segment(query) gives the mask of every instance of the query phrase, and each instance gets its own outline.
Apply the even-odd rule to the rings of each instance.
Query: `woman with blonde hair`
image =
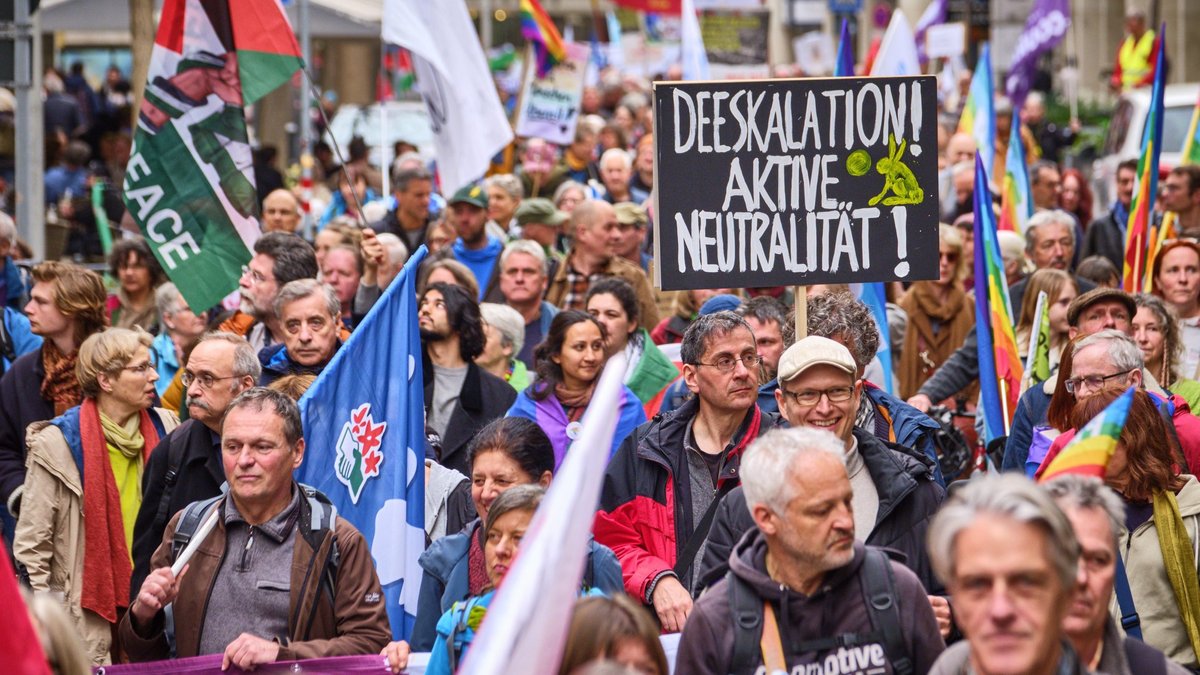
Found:
[[[111,630],[129,604],[133,526],[142,501],[141,478],[146,459],[159,440],[179,424],[175,414],[152,407],[158,376],[150,352],[151,336],[145,331],[114,328],[90,336],[79,348],[76,372],[84,397],[82,404],[49,421],[32,424],[27,431],[28,458],[23,500],[13,545],[14,557],[27,569],[32,590],[59,594],[94,666],[122,660]]]
[[[962,281],[966,271],[963,237],[956,228],[942,224],[939,228],[939,278],[934,281],[916,281],[897,304],[908,314],[909,322],[897,367],[901,398],[906,399],[915,395],[922,384],[962,345],[974,324],[974,303],[962,289]]]
[[[1015,330],[1019,355],[1024,359],[1028,352],[1033,326],[1038,319],[1036,312],[1037,297],[1044,290],[1049,304],[1050,340],[1049,358],[1051,378],[1057,371],[1063,346],[1069,339],[1069,323],[1067,319],[1067,309],[1078,293],[1077,283],[1073,276],[1061,270],[1050,268],[1036,270],[1029,278],[1019,312]]]
[[[1133,297],[1138,310],[1132,321],[1134,339],[1142,351],[1145,362],[1145,371],[1154,377],[1162,387],[1184,399],[1192,411],[1200,411],[1200,383],[1193,379],[1181,377],[1179,373],[1184,346],[1181,339],[1179,321],[1160,297],[1140,292]]]

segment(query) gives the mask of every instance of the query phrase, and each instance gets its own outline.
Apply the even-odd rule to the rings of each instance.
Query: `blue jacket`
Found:
[[[416,620],[410,640],[413,651],[430,651],[437,636],[436,628],[440,617],[456,602],[465,600],[469,597],[468,553],[471,537],[478,535],[481,522],[477,519],[460,532],[437,540],[420,556],[419,562],[424,571],[419,592]],[[589,539],[588,563],[585,567],[583,585],[597,588],[609,595],[624,592],[620,563],[610,549]]]
[[[932,460],[933,479],[941,486],[945,488],[945,481],[941,471],[937,448],[934,442],[935,434],[940,431],[940,425],[927,415],[881,388],[869,383],[864,383],[863,394],[876,410],[874,435],[881,440],[917,450]]]
[[[13,361],[17,357],[40,348],[42,344],[42,338],[32,333],[29,320],[21,313],[6,306],[3,310],[3,328],[13,349]],[[0,351],[0,374],[5,373],[13,363]]]
[[[1014,414],[1004,451],[1001,470],[1023,472],[1033,438],[1033,427],[1046,423],[1046,416],[1052,395],[1045,392],[1043,381],[1029,387],[1020,398]]]
[[[293,361],[287,351],[285,344],[277,344],[263,349],[259,354],[259,358],[262,370],[258,386],[268,386],[276,380],[288,375],[299,374],[306,374],[319,375],[332,357],[314,366],[306,366]],[[334,353],[342,346],[340,339],[335,348]]]

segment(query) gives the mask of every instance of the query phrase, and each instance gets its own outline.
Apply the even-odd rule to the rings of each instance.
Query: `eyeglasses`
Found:
[[[199,382],[202,389],[211,389],[216,382],[230,379],[234,379],[239,376],[234,375],[223,377],[216,377],[208,373],[204,373],[197,375],[185,370],[181,376],[181,380],[182,384],[185,389],[189,388],[194,382]]]
[[[273,281],[273,279],[269,279],[257,271],[251,270],[248,266],[244,265],[242,267],[242,276],[244,277],[248,275],[254,284],[257,285],[265,283],[269,281]]]
[[[125,366],[120,369],[132,372],[136,375],[144,377],[150,372],[156,370],[156,365],[152,356],[145,362],[135,366]]]
[[[739,357],[736,357],[727,355],[720,358],[714,363],[702,363],[698,362],[692,365],[712,367],[716,368],[719,372],[726,373],[732,372],[736,368],[736,364],[740,361],[748,370],[752,370],[759,366],[763,358],[756,353],[748,352]]]
[[[790,398],[799,405],[806,407],[816,406],[820,401],[822,397],[826,397],[832,403],[838,403],[848,401],[852,397],[854,389],[852,386],[841,386],[823,390],[803,390],[798,392],[781,389],[784,395]]]
[[[1088,390],[1098,390],[1104,387],[1108,380],[1128,375],[1133,369],[1128,370],[1105,376],[1089,376],[1077,378],[1070,378],[1065,381],[1065,386],[1068,393],[1075,394],[1080,392],[1085,385]]]

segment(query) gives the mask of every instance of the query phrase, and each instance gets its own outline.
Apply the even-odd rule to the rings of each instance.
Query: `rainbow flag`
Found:
[[[1002,183],[1001,206],[998,228],[1002,230],[1010,230],[1022,234],[1029,219],[1033,216],[1034,210],[1031,194],[1030,179],[1018,120],[1014,119],[1012,124],[1006,158],[1006,168]]]
[[[1156,259],[1160,252],[1164,242],[1178,237],[1177,216],[1174,212],[1166,212],[1158,228],[1152,230],[1149,245],[1149,251],[1144,278],[1144,290],[1148,293],[1153,292],[1153,279],[1152,272]],[[1180,165],[1200,164],[1200,100],[1198,100],[1191,119],[1181,152]]]
[[[996,234],[996,222],[992,207],[992,197],[981,154],[977,152],[974,195],[974,236],[975,246],[974,277],[978,344],[979,378],[987,442],[1007,435],[1020,393],[1023,370],[1014,330],[1013,317],[1004,268]]]
[[[537,0],[520,0],[520,19],[522,36],[531,42],[536,57],[538,78],[544,78],[552,68],[566,59],[565,43],[558,30]]]
[[[1051,462],[1038,481],[1043,483],[1065,474],[1074,474],[1104,478],[1108,463],[1114,452],[1128,415],[1137,387],[1130,387],[1126,392],[1116,399],[1083,427]]]
[[[1164,93],[1165,68],[1156,68],[1151,103],[1143,133],[1142,152],[1138,164],[1138,179],[1132,200],[1127,228],[1123,280],[1123,289],[1130,293],[1143,292],[1147,267],[1155,200],[1157,195],[1158,172],[1163,129]],[[1161,39],[1157,41],[1156,63],[1164,62],[1165,39]]]
[[[976,143],[978,153],[984,163],[985,171],[989,179],[993,168],[994,160],[996,131],[994,97],[994,87],[989,44],[984,42],[974,73],[966,101],[959,121],[958,132],[972,135]]]

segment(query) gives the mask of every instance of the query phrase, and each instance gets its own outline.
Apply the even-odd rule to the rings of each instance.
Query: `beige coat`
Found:
[[[16,561],[26,566],[33,592],[51,594],[60,601],[77,627],[93,666],[110,663],[111,623],[99,616],[81,608],[81,583],[83,575],[84,529],[82,506],[82,480],[66,440],[58,427],[43,421],[31,424],[27,430],[27,472],[13,546]],[[172,412],[155,408],[168,433],[180,423]]]
[[[1163,652],[1172,661],[1193,669],[1199,664],[1189,641],[1165,567],[1153,519],[1149,519],[1129,533],[1123,529],[1119,541],[1119,551],[1124,561],[1136,610],[1140,618],[1144,642]],[[1187,476],[1187,483],[1176,496],[1186,532],[1191,540],[1188,544],[1195,551],[1200,539],[1200,484],[1194,476]],[[1114,617],[1121,617],[1121,612],[1114,598],[1109,609]]]

